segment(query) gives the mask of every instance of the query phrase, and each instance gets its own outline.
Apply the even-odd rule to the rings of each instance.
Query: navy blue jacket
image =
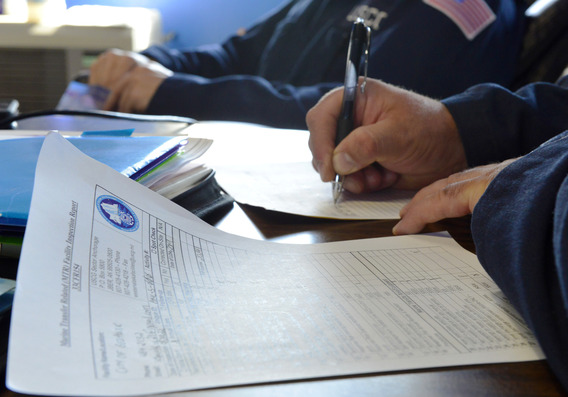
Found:
[[[470,41],[451,18],[420,0],[293,0],[276,10],[254,26],[242,37],[232,37],[220,45],[211,45],[188,51],[173,50],[160,46],[150,48],[142,52],[175,72],[173,76],[165,80],[151,101],[147,110],[149,114],[169,114],[192,117],[201,120],[223,120],[246,121],[282,127],[305,128],[305,113],[330,89],[343,84],[348,38],[352,21],[357,17],[363,17],[372,29],[372,44],[370,53],[369,76],[431,96],[441,98],[461,92],[472,85],[483,82],[494,82],[506,86],[512,81],[524,26],[523,8],[516,5],[516,0],[487,0],[497,18]]]
[[[470,166],[525,155],[500,172],[488,188],[474,209],[472,220],[472,233],[480,262],[519,311],[534,332],[546,355],[550,366],[568,391],[568,76],[557,84],[532,84],[514,94],[497,86],[485,85],[475,87],[461,95],[444,101],[455,118],[466,149]]]

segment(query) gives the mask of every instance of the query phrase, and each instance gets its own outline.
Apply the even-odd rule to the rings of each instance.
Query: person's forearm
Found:
[[[531,327],[540,343],[552,368],[568,391],[568,148],[568,132],[555,138],[507,167],[495,178],[476,206],[472,218],[472,232],[478,256],[482,264]]]
[[[337,84],[323,84],[307,87],[296,87],[289,85],[277,85],[259,77],[247,76],[231,76],[214,79],[210,79],[194,76],[176,74],[164,81],[156,93],[147,110],[148,114],[166,114],[190,117],[200,120],[227,120],[251,122],[284,128],[306,129],[305,117],[308,110],[319,100],[321,96]]]
[[[466,152],[469,166],[474,166],[498,162],[523,155],[557,134],[568,128],[568,78],[562,81],[563,85],[540,83],[529,85],[514,93],[495,85],[485,84],[473,87],[461,94],[443,100],[457,124]]]

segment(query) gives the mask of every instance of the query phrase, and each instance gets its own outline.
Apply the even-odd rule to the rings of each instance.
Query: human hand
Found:
[[[441,102],[368,78],[364,93],[358,95],[355,112],[355,129],[335,148],[335,141],[337,120],[340,113],[343,89],[337,89],[324,96],[317,105],[308,112],[306,120],[310,131],[309,146],[313,156],[312,164],[323,181],[331,181],[337,173],[347,176],[343,186],[351,192],[358,193],[376,190],[391,186],[404,189],[417,189],[467,167],[464,149],[454,121],[449,112]]]
[[[173,72],[156,62],[140,54],[128,51],[112,49],[105,52],[94,62],[90,69],[89,84],[103,86],[111,91],[102,109],[131,113],[144,113],[158,88],[165,79],[173,74]]]
[[[476,205],[488,186],[498,174],[502,170],[517,159],[511,159],[500,163],[477,167],[458,173],[437,181],[419,191],[410,202],[400,211],[401,219],[393,229],[393,234],[397,235],[418,233],[428,224],[447,218],[461,217],[472,213]]]

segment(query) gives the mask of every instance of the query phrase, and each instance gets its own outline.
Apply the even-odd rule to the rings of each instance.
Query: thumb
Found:
[[[355,129],[334,149],[332,160],[333,166],[336,172],[343,175],[348,175],[366,167],[374,162],[377,154],[373,137],[370,130],[370,126],[364,126]]]
[[[336,172],[343,175],[347,175],[360,170],[376,162],[384,165],[385,160],[396,158],[399,152],[400,141],[397,137],[394,129],[389,129],[389,123],[386,121],[380,121],[376,123],[359,127],[352,131],[335,149],[333,153],[333,166]]]

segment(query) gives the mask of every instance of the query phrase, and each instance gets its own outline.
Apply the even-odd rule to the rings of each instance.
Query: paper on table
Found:
[[[10,336],[7,387],[23,393],[61,395],[132,395],[250,383],[440,366],[531,360],[543,358],[532,335],[472,254],[464,250],[447,236],[409,236],[309,245],[286,245],[242,238],[219,231],[164,198],[80,153],[59,135],[49,135],[40,156],[30,216],[19,267]]]
[[[321,182],[319,176],[313,169],[311,162],[295,163],[264,164],[258,167],[247,165],[237,166],[220,165],[216,167],[217,181],[238,202],[277,211],[307,216],[340,219],[398,219],[401,208],[410,201],[415,192],[411,191],[390,189],[367,194],[352,194],[346,191],[342,194],[338,203],[334,204],[330,184]]]
[[[308,147],[308,131],[269,128],[245,123],[209,122],[196,124],[189,128],[189,136],[206,137],[214,141],[213,145],[203,157],[204,161],[216,171],[216,178],[220,185],[238,202],[277,211],[308,216],[342,219],[398,219],[400,210],[413,196],[415,192],[392,190],[365,195],[345,194],[337,206],[334,205],[331,190],[331,184],[322,182],[311,165],[311,153]]]
[[[257,165],[277,163],[285,163],[311,161],[311,153],[308,147],[309,132],[305,130],[277,129],[249,123],[229,122],[200,122],[190,126],[187,130],[188,136],[196,138],[204,138],[213,140],[213,144],[210,150],[202,157],[206,163],[214,166],[221,165]]]

